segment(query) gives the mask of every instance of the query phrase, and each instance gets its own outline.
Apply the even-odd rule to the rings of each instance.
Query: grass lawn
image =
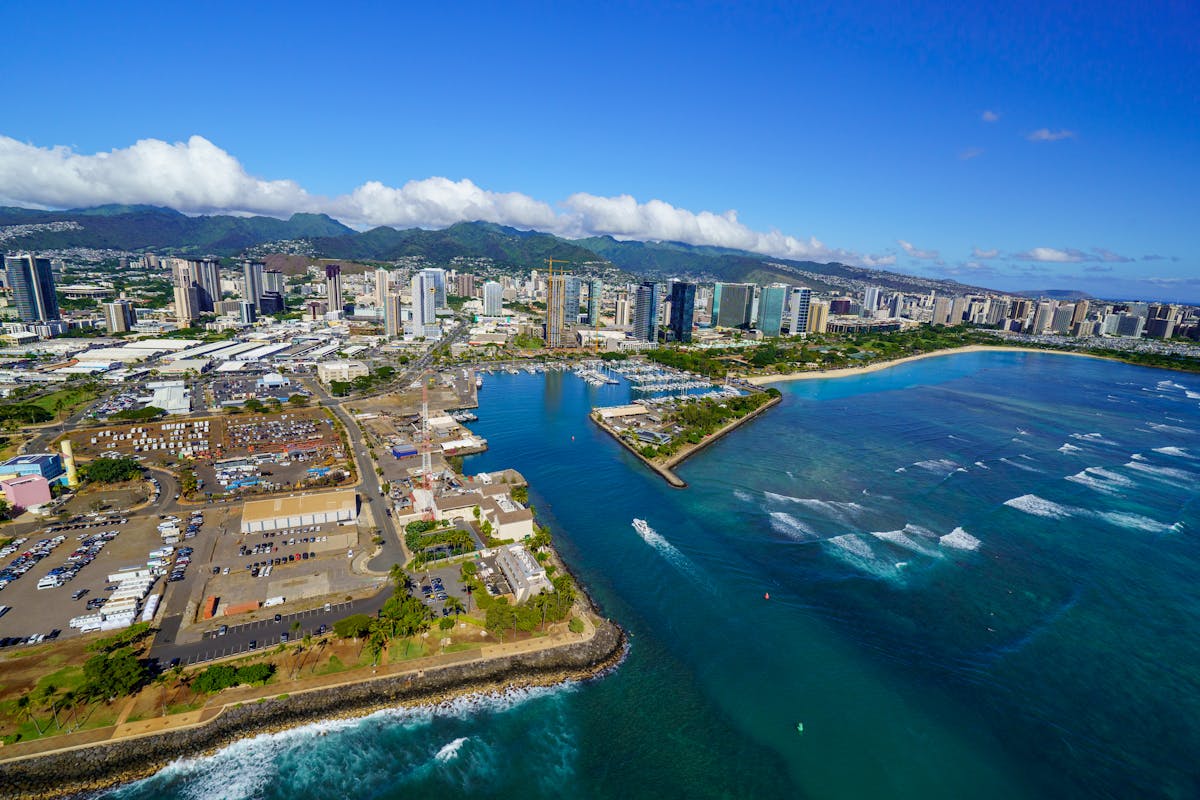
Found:
[[[29,401],[30,404],[39,406],[52,414],[57,414],[61,417],[67,417],[84,404],[98,397],[100,392],[85,386],[80,386],[57,391],[39,398]],[[61,402],[61,411],[58,409]]]

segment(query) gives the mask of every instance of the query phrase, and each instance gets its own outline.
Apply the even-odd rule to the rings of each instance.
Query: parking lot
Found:
[[[152,539],[138,533],[153,529],[149,522],[139,523],[136,519],[110,515],[78,518],[63,524],[57,524],[17,537],[12,545],[1,550],[0,565],[4,587],[0,591],[0,604],[11,608],[0,619],[0,641],[24,638],[41,635],[54,638],[78,635],[68,624],[69,619],[87,613],[87,603],[103,596],[108,574],[124,566],[145,563],[147,548],[141,544]]]

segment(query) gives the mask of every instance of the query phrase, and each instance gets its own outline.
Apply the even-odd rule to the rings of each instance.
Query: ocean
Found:
[[[919,361],[863,376],[779,384],[785,402],[681,465],[687,490],[673,490],[586,419],[590,407],[627,402],[628,385],[591,387],[571,374],[486,376],[474,430],[489,439],[489,451],[466,460],[468,473],[513,466],[531,481],[531,500],[565,558],[605,611],[631,633],[630,655],[617,671],[596,681],[463,700],[439,709],[392,711],[245,740],[206,759],[182,760],[152,777],[107,793],[111,798],[385,798],[474,796],[540,798],[1192,798],[1200,795],[1200,501],[1200,377],[1047,353],[971,353]],[[630,524],[644,518],[653,530],[643,537]]]

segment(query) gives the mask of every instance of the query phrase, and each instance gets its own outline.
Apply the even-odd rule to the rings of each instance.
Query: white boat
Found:
[[[477,390],[482,389],[483,383],[482,377],[477,375],[475,383]]]
[[[652,531],[652,530],[646,521],[641,519],[635,518],[632,523],[633,526],[638,533],[643,536],[649,535]]]

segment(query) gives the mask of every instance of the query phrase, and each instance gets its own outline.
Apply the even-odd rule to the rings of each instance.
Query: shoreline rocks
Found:
[[[627,649],[627,636],[617,624],[603,619],[590,639],[568,643],[554,649],[433,668],[413,676],[388,676],[335,687],[282,696],[226,709],[204,725],[4,762],[0,762],[0,798],[48,798],[89,794],[152,775],[175,760],[211,753],[243,738],[286,730],[328,719],[360,718],[381,709],[410,706],[438,706],[464,695],[557,684],[600,676],[620,663]]]

